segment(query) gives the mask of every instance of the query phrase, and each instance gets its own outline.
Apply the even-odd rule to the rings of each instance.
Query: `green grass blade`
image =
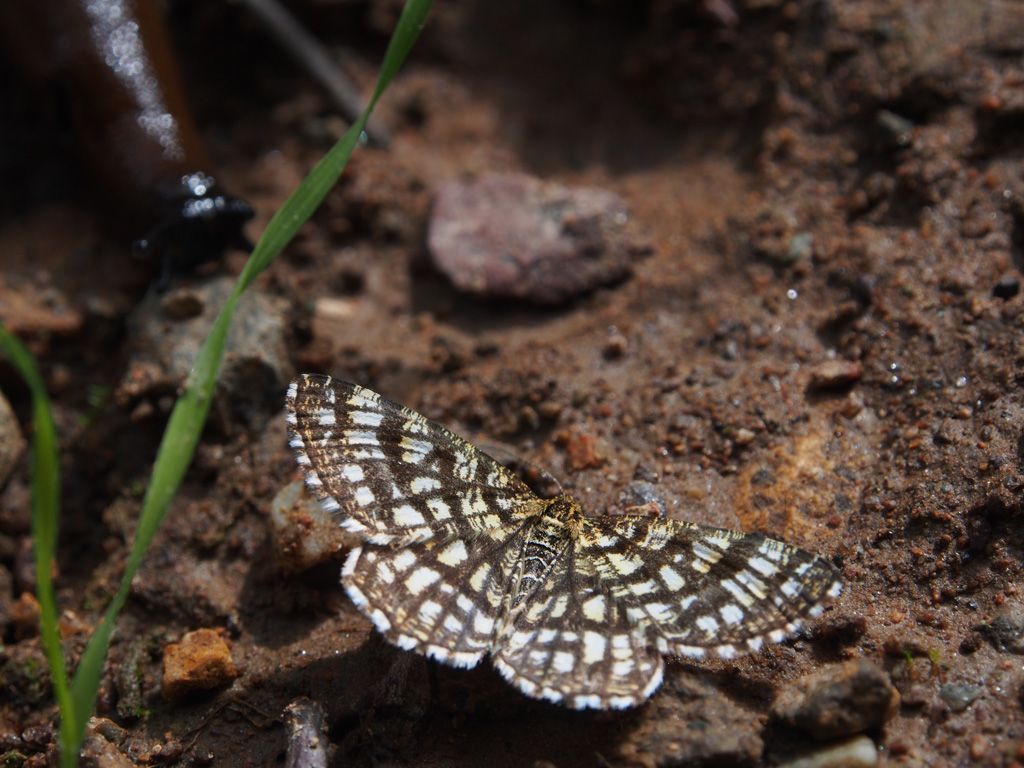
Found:
[[[432,0],[408,0],[389,44],[374,95],[363,114],[308,175],[272,219],[246,264],[232,293],[219,314],[198,355],[184,392],[175,405],[160,445],[150,482],[144,499],[138,528],[122,579],[101,623],[90,638],[71,685],[71,702],[75,712],[92,713],[105,659],[117,617],[129,594],[130,585],[191,461],[207,416],[233,314],[243,292],[274,259],[316,209],[336,182],[357,145],[371,111],[414,44],[432,4]],[[84,717],[75,720],[74,755],[80,745],[85,725]]]
[[[58,623],[58,614],[52,576],[57,541],[60,495],[58,446],[51,406],[44,384],[31,355],[21,342],[0,325],[0,350],[11,362],[30,390],[33,410],[33,428],[31,470],[32,502],[32,532],[35,560],[36,594],[40,609],[40,635],[48,663],[54,693],[61,714],[60,737],[62,751],[72,746],[80,725],[69,689]]]

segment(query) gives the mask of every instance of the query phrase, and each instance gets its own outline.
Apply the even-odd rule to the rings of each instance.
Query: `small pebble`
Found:
[[[802,232],[794,235],[790,240],[786,255],[786,262],[792,263],[809,260],[812,254],[813,240],[813,234],[806,232]]]
[[[746,428],[741,428],[736,431],[734,438],[734,442],[738,445],[743,446],[749,445],[755,439],[756,435],[754,432]]]
[[[562,441],[566,451],[569,468],[574,471],[599,467],[604,463],[604,458],[599,451],[597,438],[592,434],[576,429],[571,429],[562,434]]]
[[[827,746],[780,765],[779,768],[870,768],[878,764],[878,752],[872,740],[866,736],[858,736],[848,740]]]
[[[176,700],[196,691],[213,689],[229,683],[238,675],[228,646],[218,633],[211,629],[199,629],[184,635],[180,642],[167,645],[164,651],[162,690],[164,697],[169,700]]]
[[[37,750],[41,750],[48,746],[53,740],[54,734],[53,728],[48,725],[39,725],[37,726],[30,726],[24,729],[21,734],[22,741],[28,746]]]
[[[839,389],[850,386],[859,381],[862,376],[862,368],[859,363],[845,360],[830,360],[819,364],[811,370],[811,376],[808,388],[812,391],[823,391]]]
[[[982,687],[966,684],[949,683],[941,686],[939,694],[943,701],[945,702],[952,712],[957,713],[965,711],[984,691]]]
[[[628,348],[628,340],[621,332],[612,327],[609,332],[602,351],[604,358],[610,360],[618,359],[624,356]]]
[[[80,761],[81,768],[134,768],[134,763],[121,751],[120,746],[126,735],[124,731],[111,721],[104,718],[93,717],[89,720],[87,732],[81,748]]]
[[[909,143],[914,124],[906,118],[888,110],[883,109],[878,111],[875,116],[876,124],[891,143],[897,146],[904,146]]]
[[[997,650],[1018,654],[1024,654],[1024,605],[1014,600],[1002,606],[989,622],[975,627]]]
[[[970,756],[972,759],[977,761],[982,759],[988,751],[988,741],[986,737],[978,733],[977,735],[973,736],[970,743]]]

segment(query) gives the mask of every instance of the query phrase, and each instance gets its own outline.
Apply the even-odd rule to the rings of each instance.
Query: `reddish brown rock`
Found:
[[[168,644],[164,651],[162,690],[164,697],[169,700],[179,699],[195,691],[208,690],[230,683],[238,674],[232,659],[229,647],[217,632],[211,629],[199,629],[184,635],[179,643]]]
[[[557,439],[565,448],[569,468],[575,471],[599,467],[604,463],[605,459],[601,452],[598,439],[594,435],[574,429],[561,432]]]
[[[483,296],[521,299],[540,304],[562,303],[597,287],[623,279],[631,273],[633,260],[650,249],[629,234],[627,209],[623,200],[611,191],[590,187],[569,188],[521,174],[490,174],[472,182],[453,182],[442,187],[436,197],[427,241],[435,264],[459,289]]]

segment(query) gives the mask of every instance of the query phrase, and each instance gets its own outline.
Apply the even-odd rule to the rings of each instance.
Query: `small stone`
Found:
[[[619,330],[614,327],[610,329],[603,348],[602,353],[605,359],[612,360],[618,359],[624,356],[628,348],[628,340]]]
[[[91,717],[88,726],[90,732],[97,733],[112,743],[120,745],[128,738],[128,732],[118,724],[106,718],[98,717]]]
[[[171,738],[161,744],[157,744],[153,746],[149,753],[149,762],[153,763],[173,765],[179,762],[184,752],[184,746],[181,742]]]
[[[21,734],[22,741],[28,746],[38,751],[42,751],[53,742],[54,734],[53,726],[48,725],[40,725],[30,726],[24,729]]]
[[[987,624],[983,624],[975,627],[997,650],[1017,654],[1024,654],[1024,605],[1016,601],[1005,604]]]
[[[7,399],[0,392],[0,489],[4,486],[17,465],[25,447],[25,441],[16,417]]]
[[[331,559],[344,547],[356,543],[339,525],[336,517],[324,510],[320,503],[307,489],[300,479],[284,487],[273,499],[270,510],[270,518],[275,557],[282,570],[292,573],[302,571]]]
[[[220,635],[212,629],[199,629],[184,635],[179,643],[171,643],[164,648],[162,688],[163,696],[169,700],[177,700],[193,692],[213,689],[229,683],[238,676],[229,648]]]
[[[881,130],[886,139],[895,146],[904,146],[909,143],[914,126],[910,120],[888,110],[882,109],[876,113],[876,124]]]
[[[320,322],[334,323],[338,322],[349,321],[356,315],[358,303],[356,299],[331,297],[321,297],[314,302],[313,313],[313,321],[312,325],[316,326]]]
[[[779,768],[870,768],[878,764],[878,752],[872,740],[866,736],[857,736],[845,741],[826,746],[788,762],[780,764]]]
[[[134,764],[128,756],[121,751],[120,746],[127,734],[111,721],[104,718],[93,717],[89,721],[85,738],[82,745],[80,757],[82,768],[134,768]]]
[[[651,250],[629,235],[626,203],[612,191],[590,187],[569,188],[522,174],[488,174],[473,182],[452,182],[438,190],[430,222],[428,244],[434,263],[459,289],[482,296],[512,298],[543,304],[560,304],[597,287],[621,280],[630,275],[635,258]]]
[[[563,440],[570,469],[574,471],[599,467],[604,463],[604,458],[599,451],[597,438],[591,434],[577,429],[573,429],[563,433]]]
[[[40,607],[34,595],[30,592],[23,592],[19,598],[11,607],[11,622],[14,628],[16,638],[23,638],[35,636],[39,632]]]
[[[977,734],[972,737],[970,744],[969,753],[972,760],[979,761],[984,757],[988,750],[989,743],[987,738],[981,734]]]
[[[808,387],[810,391],[824,391],[840,389],[850,386],[859,381],[862,376],[862,368],[859,363],[843,360],[830,360],[817,365],[811,370],[810,381]]]
[[[940,687],[939,695],[953,713],[964,712],[985,690],[981,687],[968,684],[947,683]]]
[[[886,674],[871,662],[861,659],[825,667],[819,671],[805,676],[783,690],[772,707],[772,713],[779,720],[801,729],[817,740],[828,740],[857,734],[880,726],[894,714],[899,704],[899,695]]]
[[[809,260],[812,254],[813,242],[813,234],[806,232],[796,233],[790,240],[786,254],[785,263],[792,263]]]
[[[756,438],[756,434],[751,430],[744,427],[737,430],[734,436],[734,441],[736,445],[743,446],[749,445]]]

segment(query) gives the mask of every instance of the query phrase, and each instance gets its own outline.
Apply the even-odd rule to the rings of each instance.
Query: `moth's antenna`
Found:
[[[512,469],[516,466],[525,467],[532,471],[535,475],[540,476],[543,481],[556,487],[558,494],[564,494],[564,489],[557,477],[540,465],[527,459],[510,447],[495,442],[485,442],[480,444],[484,451],[492,456],[492,458],[499,459],[495,454],[503,455],[507,461],[499,461],[507,468]]]

